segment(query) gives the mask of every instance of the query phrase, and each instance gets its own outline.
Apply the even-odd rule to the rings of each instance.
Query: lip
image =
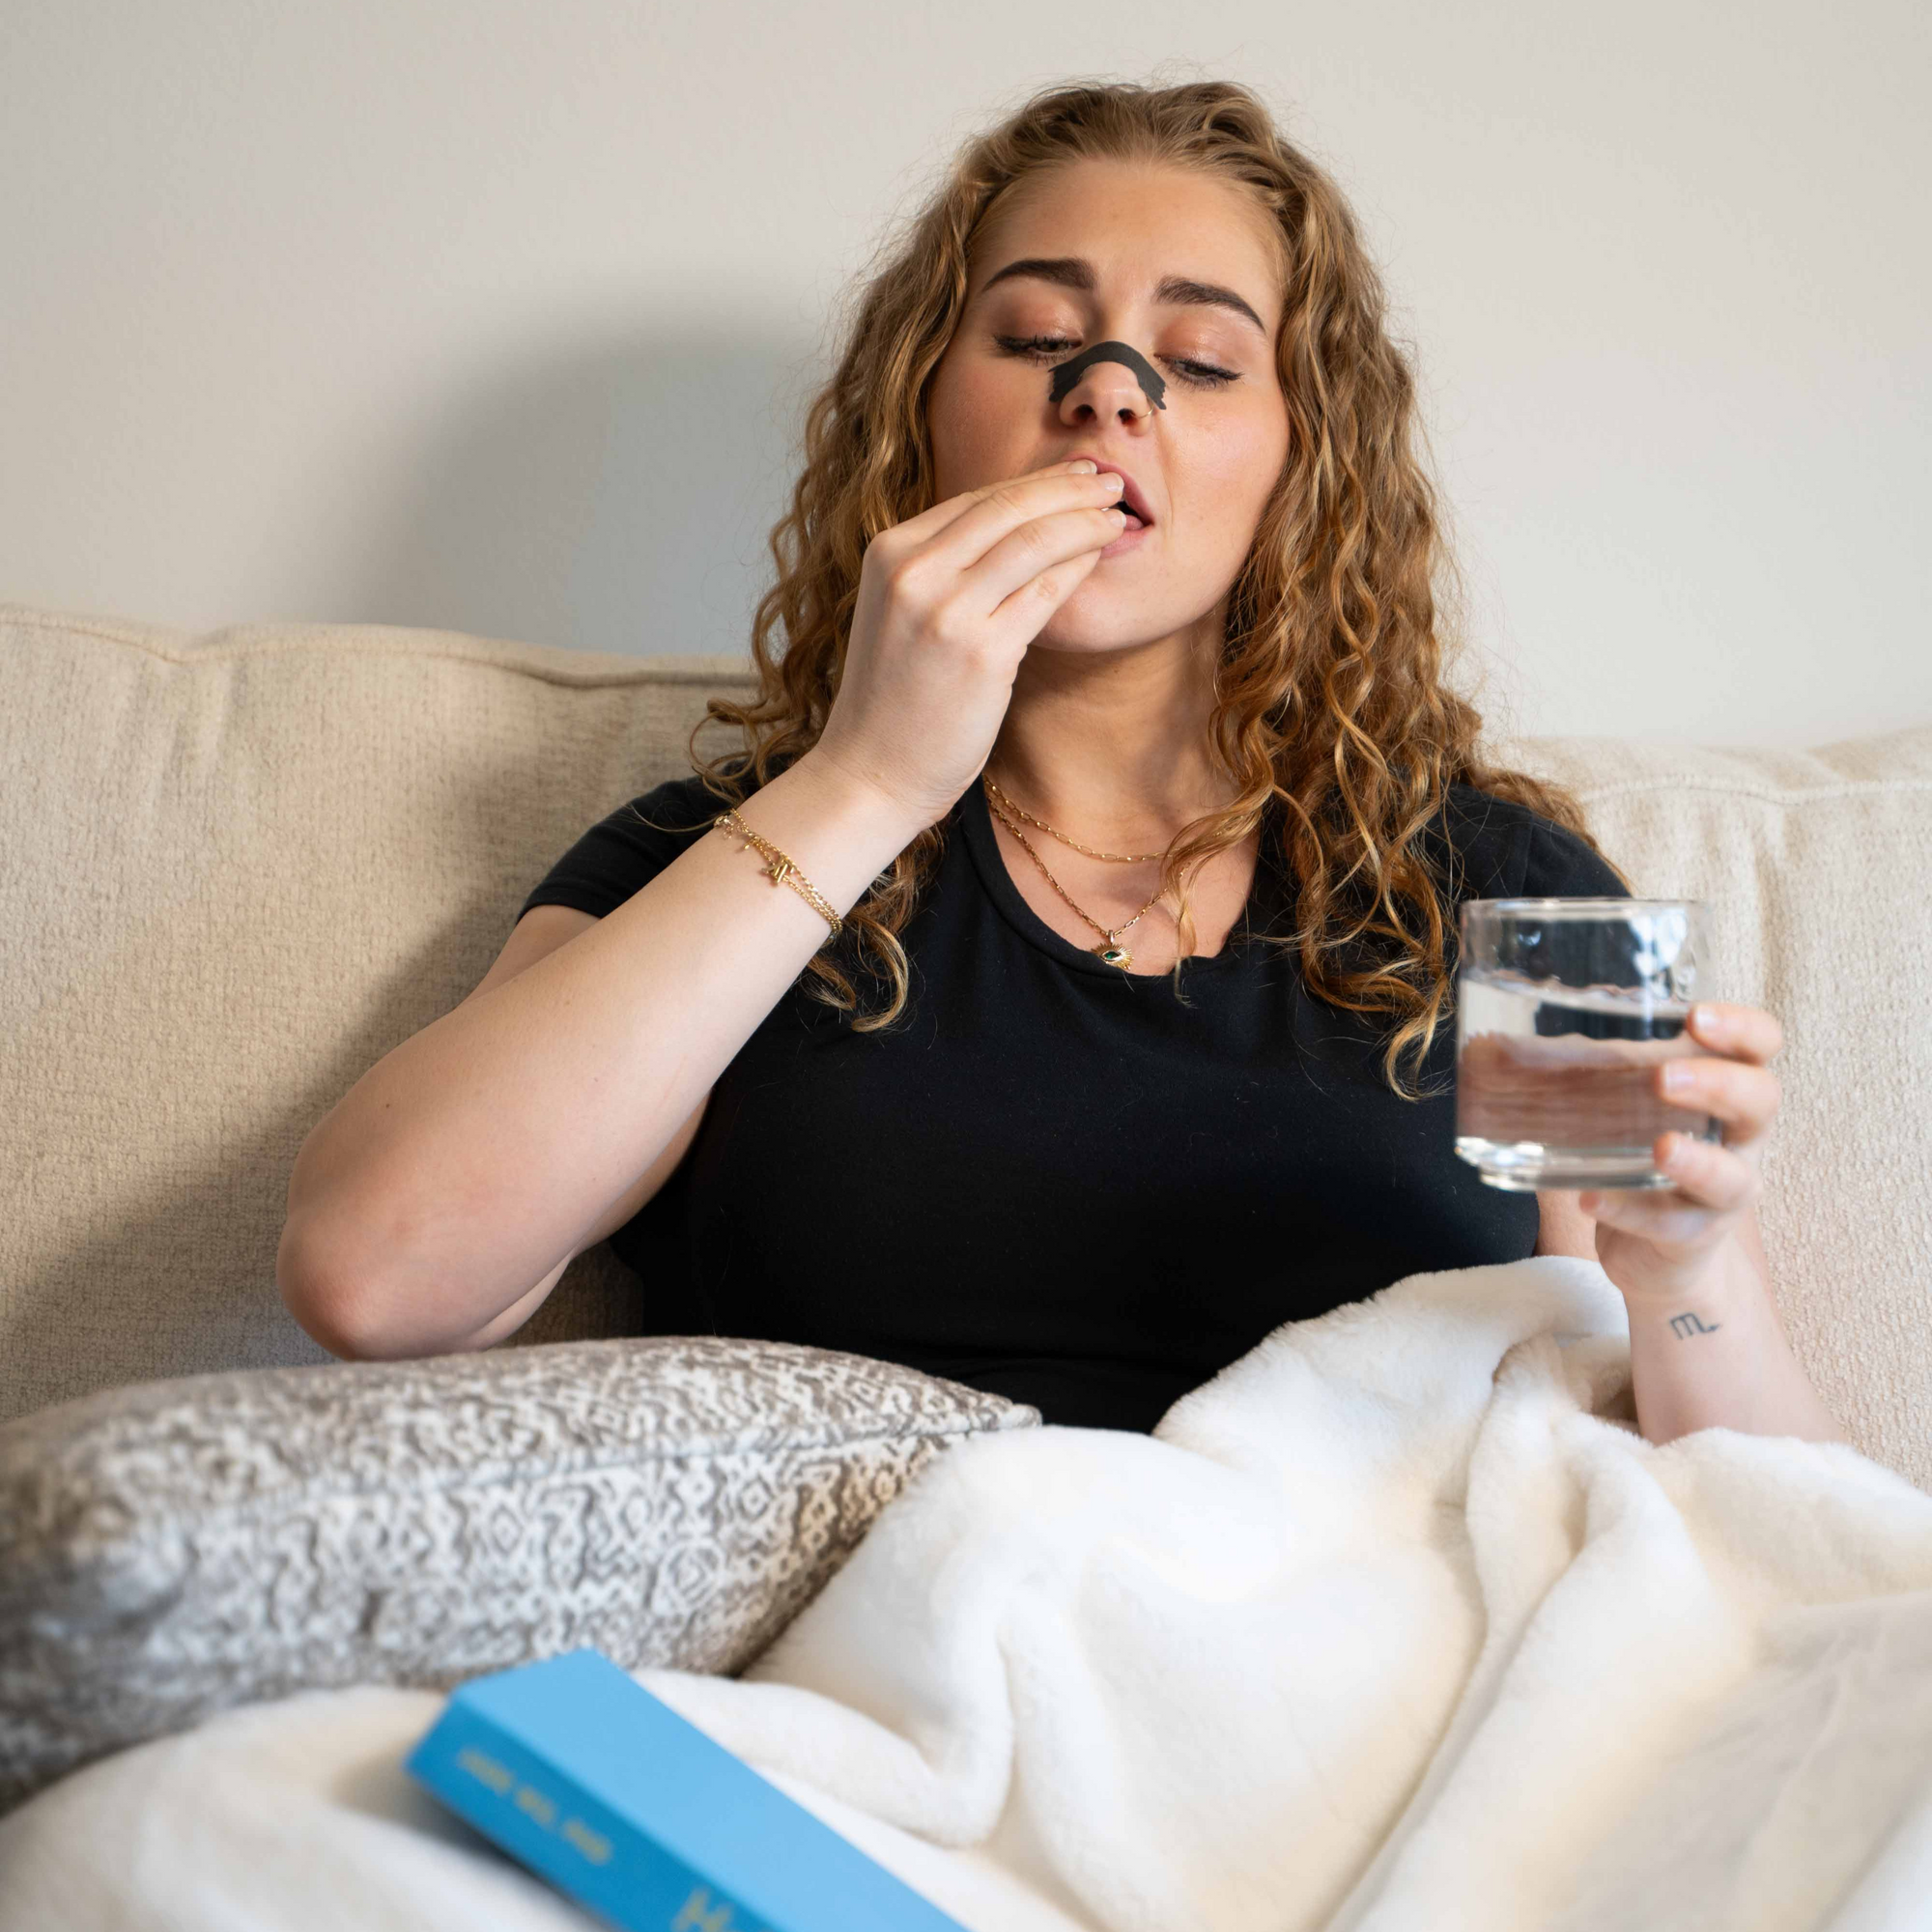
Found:
[[[1122,477],[1124,485],[1119,505],[1140,520],[1144,528],[1151,526],[1154,521],[1134,477],[1122,467],[1091,452],[1074,451],[1064,461],[1087,460],[1095,463],[1097,473],[1115,473]],[[1117,540],[1117,545],[1111,545],[1101,554],[1110,554],[1121,540]],[[1138,536],[1140,531],[1123,532],[1123,538]]]

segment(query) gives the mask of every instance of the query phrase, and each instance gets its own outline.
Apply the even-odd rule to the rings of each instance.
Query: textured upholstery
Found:
[[[488,969],[528,887],[588,824],[680,765],[703,696],[739,678],[722,661],[627,659],[377,626],[244,625],[197,637],[153,625],[0,606],[0,803],[14,833],[0,879],[0,1402],[12,1412],[148,1376],[320,1359],[282,1310],[271,1278],[288,1172],[308,1127],[384,1052],[454,1004]],[[1715,901],[1732,991],[1769,1001],[1787,1022],[1786,1110],[1768,1162],[1767,1242],[1781,1305],[1806,1367],[1865,1451],[1932,1487],[1932,1040],[1920,980],[1932,940],[1932,727],[1810,753],[1702,750],[1578,740],[1525,743],[1522,759],[1578,787],[1609,852],[1644,892],[1692,892]],[[601,1245],[581,1257],[520,1341],[648,1330],[649,1301]]]
[[[1037,1424],[1037,1410],[888,1363],[822,1350],[702,1337],[591,1341],[405,1362],[232,1372],[103,1392],[0,1426],[0,1810],[75,1765],[239,1703],[362,1683],[446,1690],[469,1677],[591,1643],[622,1665],[736,1672],[764,1647],[843,1562],[878,1512],[940,1448],[970,1434]]]
[[[492,964],[529,888],[590,823],[685,764],[687,737],[707,693],[731,683],[710,661],[635,661],[413,630],[288,625],[240,627],[198,637],[135,622],[0,608],[0,812],[11,829],[0,872],[0,1418],[115,1384],[211,1370],[327,1361],[283,1309],[272,1277],[291,1168],[307,1131],[377,1059],[459,1002]],[[602,1242],[580,1257],[514,1344],[649,1331],[652,1310]]]
[[[1520,745],[1521,762],[1571,786],[1584,804],[1594,831],[1639,895],[1698,896],[1714,907],[1719,994],[1769,1007],[1783,1022],[1787,1045],[1776,1064],[1784,1098],[1765,1158],[1761,1219],[1775,1290],[1793,1346],[1824,1399],[1861,1451],[1932,1490],[1932,1014],[1924,963],[1932,956],[1932,726],[1806,751],[1697,749],[1582,739]]]

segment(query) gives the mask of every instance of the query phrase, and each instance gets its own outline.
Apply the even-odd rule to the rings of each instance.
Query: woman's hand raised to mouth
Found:
[[[953,497],[872,538],[865,554],[840,684],[823,733],[808,757],[881,793],[908,816],[909,837],[944,816],[976,777],[995,744],[1024,651],[1095,566],[1101,553],[1125,527],[1121,477],[1077,459]]]

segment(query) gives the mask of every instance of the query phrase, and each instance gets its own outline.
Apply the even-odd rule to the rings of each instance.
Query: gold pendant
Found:
[[[1131,953],[1125,949],[1115,942],[1093,949],[1104,962],[1123,970],[1129,967],[1131,962]]]

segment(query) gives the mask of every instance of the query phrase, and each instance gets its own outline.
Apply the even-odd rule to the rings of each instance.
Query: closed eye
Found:
[[[1171,368],[1191,373],[1183,375],[1182,380],[1208,386],[1224,384],[1239,379],[1238,372],[1224,369],[1217,366],[1186,358],[1163,358]]]
[[[1006,353],[1042,361],[1053,359],[1079,350],[1078,340],[1068,338],[995,336],[994,341]],[[1201,387],[1219,386],[1239,379],[1239,374],[1194,358],[1155,357],[1179,373],[1182,382]]]

